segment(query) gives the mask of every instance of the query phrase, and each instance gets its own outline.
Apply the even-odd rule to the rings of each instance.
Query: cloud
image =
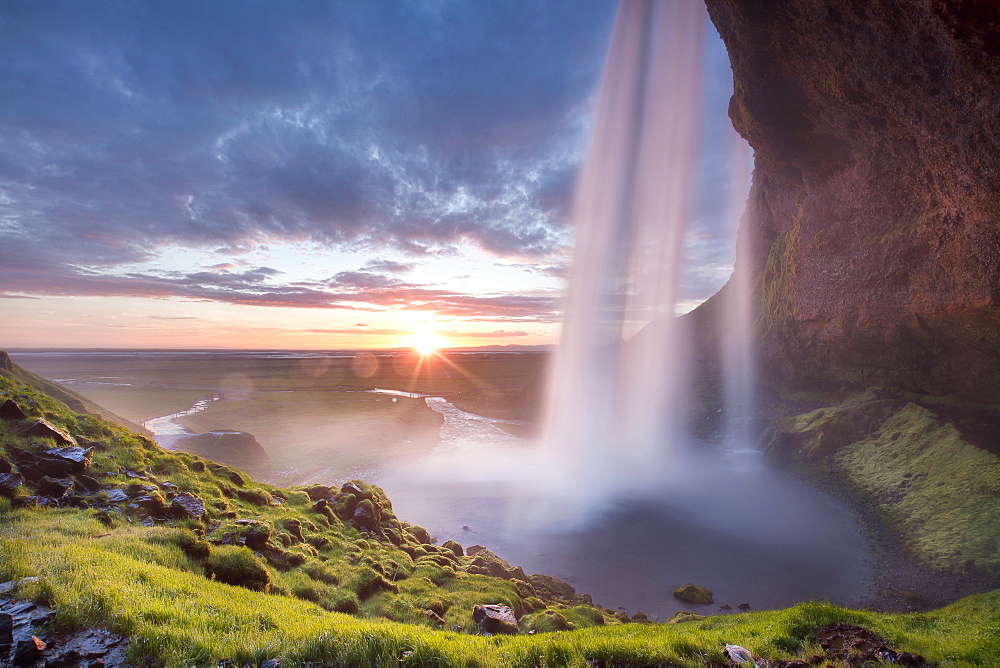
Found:
[[[565,245],[568,186],[581,155],[588,102],[599,73],[614,7],[603,0],[581,2],[381,3],[239,4],[185,2],[141,4],[82,0],[46,3],[12,0],[4,8],[4,104],[0,110],[0,218],[6,235],[22,236],[29,258],[56,251],[66,264],[103,268],[144,261],[165,246],[221,247],[233,252],[275,239],[312,240],[331,246],[354,244],[416,253],[438,252],[465,241],[500,255],[542,256]]]

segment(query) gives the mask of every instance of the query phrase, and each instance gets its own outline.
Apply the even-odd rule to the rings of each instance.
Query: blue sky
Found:
[[[590,116],[617,5],[605,0],[518,1],[186,2],[4,0],[0,10],[0,228],[0,346],[319,347],[402,346],[414,332],[432,330],[457,345],[548,344],[557,338],[560,296],[572,238],[569,207],[574,178],[585,151]],[[715,186],[733,180],[712,145],[730,129],[725,114],[732,81],[725,53],[712,28],[706,63],[705,151],[697,170],[705,185],[689,245],[693,256],[684,298],[693,305],[719,288],[732,267],[732,239]]]

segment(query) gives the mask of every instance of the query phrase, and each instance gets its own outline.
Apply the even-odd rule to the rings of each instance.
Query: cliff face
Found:
[[[729,110],[735,127],[756,150],[752,193],[740,240],[753,246],[753,265],[737,269],[754,272],[758,330],[765,373],[782,382],[893,384],[928,393],[953,393],[986,401],[1000,401],[1000,4],[986,0],[706,0],[711,16],[729,50],[736,88]]]

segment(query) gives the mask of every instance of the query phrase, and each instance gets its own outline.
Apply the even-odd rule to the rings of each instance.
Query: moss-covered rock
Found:
[[[239,586],[256,591],[267,591],[271,580],[270,575],[264,563],[250,550],[244,547],[224,546],[214,547],[206,564],[206,571],[213,579],[227,584]]]
[[[688,583],[675,589],[673,593],[674,597],[684,602],[700,604],[709,604],[714,603],[713,592],[706,588],[692,583]]]

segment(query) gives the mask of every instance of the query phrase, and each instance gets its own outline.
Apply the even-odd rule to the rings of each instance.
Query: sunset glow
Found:
[[[409,339],[409,345],[421,355],[426,356],[436,353],[440,349],[447,345],[446,341],[441,337],[432,331],[423,331],[413,334]]]

